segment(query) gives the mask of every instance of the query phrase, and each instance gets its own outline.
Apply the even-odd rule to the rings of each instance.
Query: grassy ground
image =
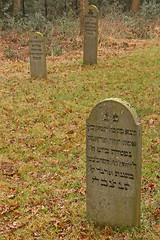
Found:
[[[160,112],[159,98],[160,90],[160,47],[158,42],[148,41],[140,41],[141,49],[134,46],[140,43],[132,41],[125,42],[120,40],[112,49],[101,44],[99,50],[99,60],[97,65],[89,66],[82,66],[82,50],[64,54],[58,57],[47,57],[47,63],[48,79],[31,79],[29,72],[29,62],[7,60],[2,62],[0,74],[0,162],[1,166],[0,171],[0,239],[109,239],[159,239],[160,229],[160,212],[160,201],[159,182],[160,178],[159,165],[159,148],[160,138],[159,134]],[[103,229],[96,227],[92,223],[88,223],[86,219],[85,192],[85,122],[93,106],[102,100],[112,97],[120,98],[132,104],[143,123],[142,173],[141,228],[121,229],[107,227]],[[132,51],[127,49],[131,46]]]

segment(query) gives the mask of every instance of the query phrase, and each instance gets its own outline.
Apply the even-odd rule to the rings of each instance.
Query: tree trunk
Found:
[[[12,1],[13,5],[13,13],[16,13],[21,11],[21,0],[14,0]]]
[[[140,7],[140,0],[132,0],[131,9],[131,11],[135,12],[139,11]]]
[[[22,6],[23,18],[25,15],[25,9],[24,0],[22,0]]]
[[[45,0],[45,14],[46,18],[48,13],[47,11],[47,9],[48,5],[47,7],[48,3],[47,5],[47,0]]]
[[[85,9],[88,5],[88,0],[79,0],[80,8],[80,35],[84,34],[83,33],[84,25],[84,15]]]

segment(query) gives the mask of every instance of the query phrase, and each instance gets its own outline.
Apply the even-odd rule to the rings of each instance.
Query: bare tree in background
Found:
[[[48,14],[47,9],[48,3],[47,5],[47,0],[45,0],[45,16],[47,17]]]
[[[13,7],[13,13],[20,12],[21,10],[21,0],[14,0],[12,1]]]
[[[84,23],[84,15],[85,9],[88,5],[88,0],[79,0],[80,10],[80,35],[84,34],[83,33]]]
[[[22,8],[23,18],[25,15],[25,9],[24,0],[22,0]]]
[[[140,7],[140,0],[132,0],[131,9],[131,11],[135,12],[139,11]]]

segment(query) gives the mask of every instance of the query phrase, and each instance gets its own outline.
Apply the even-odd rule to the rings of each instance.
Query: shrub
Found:
[[[144,1],[143,2],[141,8],[141,14],[144,18],[146,20],[151,20],[155,18],[158,18],[160,15],[160,2],[159,4],[156,0],[152,0],[148,1],[146,0]]]

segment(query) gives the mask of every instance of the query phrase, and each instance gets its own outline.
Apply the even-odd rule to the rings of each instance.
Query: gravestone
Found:
[[[83,63],[86,64],[96,64],[97,62],[97,54],[98,36],[98,9],[94,5],[90,5],[85,9],[84,22],[84,39],[83,58]]]
[[[135,111],[131,105],[124,101],[117,99],[111,98],[98,103],[92,110],[86,122],[86,196],[87,218],[92,221],[101,226],[117,226],[121,227],[134,226],[138,226],[140,221],[141,172],[141,157],[142,145],[141,141],[142,137],[142,125]]]
[[[36,32],[31,35],[29,43],[30,61],[30,67],[31,77],[34,78],[40,77],[41,78],[45,78],[47,77],[46,70],[46,57],[45,46],[45,42],[44,38],[42,34],[38,32]]]

